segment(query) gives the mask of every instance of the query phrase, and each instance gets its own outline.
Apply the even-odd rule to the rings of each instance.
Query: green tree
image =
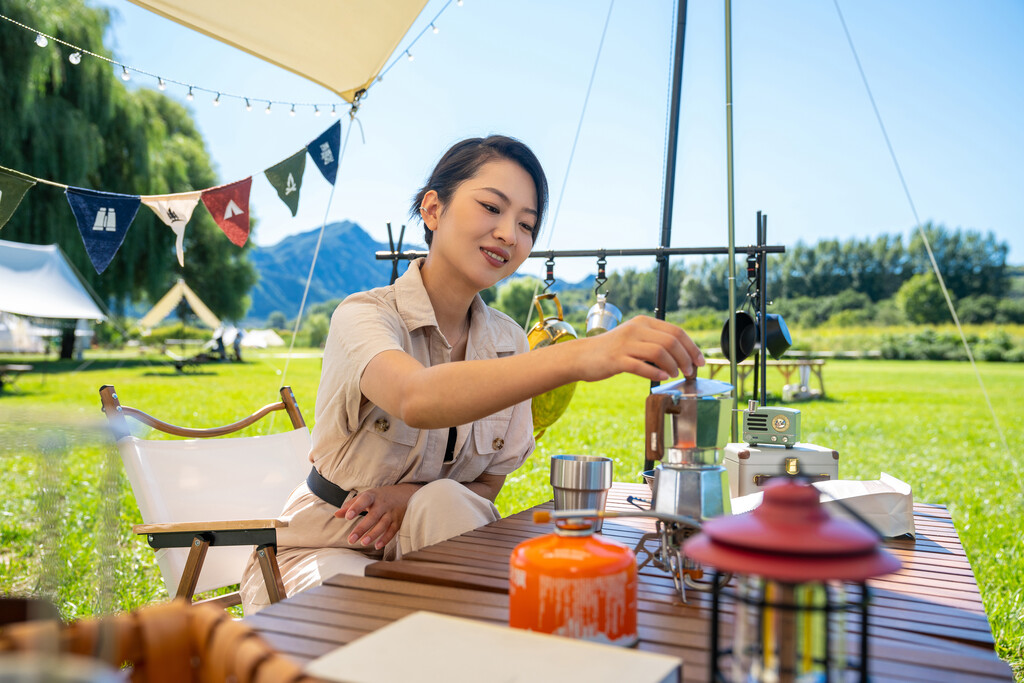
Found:
[[[274,311],[267,317],[267,326],[273,329],[284,329],[287,325],[287,319],[284,313],[280,311]]]
[[[316,313],[307,317],[302,326],[303,331],[307,332],[308,338],[308,345],[311,347],[322,347],[327,339],[330,325],[330,320],[327,315],[320,313]]]
[[[537,279],[529,277],[511,279],[499,287],[495,301],[492,305],[497,309],[505,313],[518,323],[524,324],[531,311],[531,307],[534,294],[543,290],[543,286]]]
[[[926,235],[947,288],[958,297],[989,294],[1001,297],[1007,292],[1009,272],[1006,263],[1008,245],[1004,242],[999,242],[991,231],[984,236],[979,231],[958,229],[952,232],[943,226],[927,223],[912,237],[909,249],[915,273],[931,272],[932,266],[927,254],[921,232]]]
[[[203,142],[185,108],[153,90],[129,91],[106,62],[86,57],[76,66],[67,61],[69,50],[53,41],[46,49],[35,47],[33,34],[4,21],[0,25],[0,108],[4,119],[0,131],[0,164],[32,175],[79,187],[130,194],[159,194],[204,189],[218,184]],[[248,308],[247,293],[257,278],[243,251],[228,242],[205,210],[197,209],[185,234],[186,266],[182,273],[174,256],[174,233],[143,206],[117,255],[101,276],[91,266],[62,189],[40,184],[31,191],[2,232],[2,238],[36,244],[57,243],[93,289],[119,312],[127,302],[155,301],[181,276],[220,318],[240,320]],[[98,54],[109,56],[102,39],[110,20],[107,10],[88,7],[80,0],[39,0],[29,3],[0,0],[0,13]]]
[[[914,276],[905,282],[896,295],[897,303],[904,313],[909,322],[921,324],[936,324],[949,321],[950,317],[949,311],[936,277],[930,273],[923,273]]]

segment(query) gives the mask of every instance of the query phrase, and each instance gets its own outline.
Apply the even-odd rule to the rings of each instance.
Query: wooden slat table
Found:
[[[336,576],[321,586],[295,595],[245,620],[277,648],[304,663],[414,611],[425,610],[501,624],[508,623],[508,565],[510,552],[521,541],[550,532],[551,524],[533,524],[531,511],[526,511],[392,562],[381,562],[366,567],[366,577]],[[876,681],[945,683],[1013,680],[1009,666],[994,654],[992,635],[971,569],[947,511],[941,505],[915,505],[916,539],[887,541],[886,545],[905,565],[899,573],[870,582],[874,592],[871,627],[872,680]],[[638,623],[641,649],[683,658],[685,681],[707,681],[710,597],[698,591],[688,591],[689,604],[679,604],[670,576],[651,566],[640,569]],[[652,519],[605,520],[603,535],[633,547],[644,532],[654,529]],[[608,500],[608,509],[631,509],[627,495],[650,496],[645,485],[615,483]]]

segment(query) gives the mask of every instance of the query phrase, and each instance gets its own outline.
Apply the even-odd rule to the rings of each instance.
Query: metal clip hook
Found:
[[[600,290],[607,283],[606,268],[606,260],[605,251],[601,249],[597,264],[597,276],[595,279],[595,296],[601,293]]]
[[[544,281],[545,285],[544,292],[548,291],[555,281],[554,274],[554,267],[555,263],[553,250],[548,252],[548,257],[545,264],[546,266],[546,276]]]

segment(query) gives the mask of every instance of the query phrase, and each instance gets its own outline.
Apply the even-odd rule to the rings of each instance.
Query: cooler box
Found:
[[[773,477],[799,474],[812,482],[838,478],[838,452],[828,448],[798,442],[792,447],[765,445],[752,446],[746,443],[730,443],[725,446],[723,463],[728,473],[730,494],[733,498],[761,491],[764,485]]]

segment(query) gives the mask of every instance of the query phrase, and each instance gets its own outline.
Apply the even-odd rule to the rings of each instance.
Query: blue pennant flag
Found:
[[[334,185],[337,177],[338,159],[340,154],[341,132],[341,122],[337,121],[307,146],[308,153],[317,167],[330,184]]]
[[[121,245],[140,205],[140,196],[124,195],[70,187],[66,191],[66,196],[73,212],[88,255],[97,273],[102,273],[108,266]]]

